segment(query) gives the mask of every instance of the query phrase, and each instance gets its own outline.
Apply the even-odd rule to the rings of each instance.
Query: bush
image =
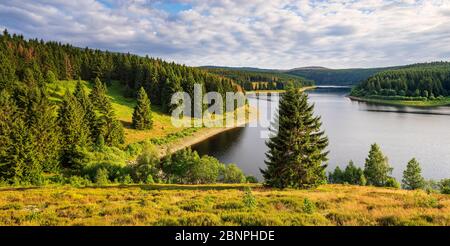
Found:
[[[251,176],[246,176],[246,182],[249,183],[257,183],[259,182],[257,178],[254,176],[249,175]]]
[[[96,170],[98,171],[97,172],[95,178],[95,183],[100,186],[103,186],[108,184],[109,182],[108,170],[104,168],[100,168]]]
[[[366,183],[366,180],[364,175],[364,171],[360,168],[355,166],[353,162],[351,160],[343,172],[338,165],[333,172],[329,174],[328,178],[330,183],[341,184],[363,185],[367,184]]]
[[[303,212],[309,214],[311,214],[315,212],[316,208],[315,204],[308,199],[309,198],[304,198],[303,203]]]
[[[159,164],[159,160],[157,152],[153,145],[147,144],[144,148],[141,154],[137,159],[136,164],[131,167],[133,176],[135,181],[149,183],[158,182],[161,175],[160,170],[158,166]]]
[[[444,179],[439,182],[439,189],[442,194],[450,194],[450,179]]]
[[[208,156],[202,156],[199,161],[195,162],[190,171],[189,179],[189,183],[200,184],[214,183],[218,180],[220,167],[221,167],[221,164],[216,158]]]
[[[220,181],[226,183],[242,183],[246,181],[245,176],[241,169],[240,169],[235,165],[237,164],[229,164],[222,168],[221,178]]]
[[[389,177],[386,182],[385,185],[385,187],[400,188],[401,186],[399,182],[394,178],[393,177]]]
[[[92,183],[89,179],[78,176],[71,176],[68,180],[68,182],[71,186],[76,187],[84,187],[92,185]]]
[[[243,204],[249,209],[254,209],[257,205],[257,201],[253,194],[252,193],[250,188],[248,187],[247,186],[244,192],[243,200]]]

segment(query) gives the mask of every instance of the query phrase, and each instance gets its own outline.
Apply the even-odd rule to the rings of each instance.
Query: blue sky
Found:
[[[70,43],[77,46],[97,48],[160,57],[167,60],[194,66],[203,65],[248,66],[286,69],[296,67],[317,65],[337,68],[386,66],[450,59],[450,0],[331,0],[327,1],[297,0],[256,0],[250,1],[228,0],[129,0],[81,0],[75,1],[53,0],[19,0],[14,1],[0,1],[0,28],[7,28],[11,32],[20,33],[29,38],[39,38]]]

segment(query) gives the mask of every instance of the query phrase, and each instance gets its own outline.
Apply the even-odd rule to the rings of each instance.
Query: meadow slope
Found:
[[[259,185],[234,185],[219,184],[215,185],[139,185],[75,188],[67,186],[32,188],[0,188],[0,225],[205,225],[376,225],[450,225],[450,195],[428,194],[423,191],[409,191],[394,189],[340,185],[324,185],[314,190],[281,190],[264,188]],[[244,192],[249,186],[252,190],[250,194]]]

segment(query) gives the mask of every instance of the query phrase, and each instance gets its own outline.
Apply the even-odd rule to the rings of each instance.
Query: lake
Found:
[[[411,157],[416,157],[421,164],[423,176],[428,179],[435,179],[450,178],[450,107],[422,108],[391,106],[378,105],[352,101],[346,97],[350,90],[346,88],[319,88],[308,92],[310,103],[315,103],[315,113],[321,116],[323,123],[322,127],[329,139],[329,159],[327,171],[333,170],[336,166],[345,167],[350,160],[354,161],[357,166],[363,167],[371,144],[378,143],[394,169],[392,175],[401,181],[402,173]],[[265,143],[266,139],[260,138],[261,131],[267,130],[267,127],[253,127],[245,126],[222,133],[191,147],[202,155],[207,154],[215,157],[225,163],[235,163],[248,175],[253,175],[262,180],[259,168],[265,168],[264,160],[267,149]],[[262,117],[273,118],[273,112],[266,114],[266,108],[278,105],[279,95],[265,96],[250,95],[249,100],[250,105],[259,108]]]

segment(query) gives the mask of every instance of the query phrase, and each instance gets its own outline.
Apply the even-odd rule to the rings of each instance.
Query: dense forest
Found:
[[[344,86],[355,85],[371,76],[378,72],[388,69],[389,68],[379,68],[357,69],[331,69],[320,67],[312,67],[308,68],[303,68],[293,69],[286,72],[288,74],[304,77],[305,78],[314,81],[316,85],[333,85]]]
[[[22,35],[10,35],[6,29],[0,37],[0,89],[10,89],[16,80],[21,81],[32,80],[38,84],[43,84],[46,75],[50,71],[60,80],[80,79],[90,81],[97,78],[108,83],[113,80],[120,81],[126,89],[128,96],[134,97],[140,87],[144,88],[149,96],[152,104],[161,105],[164,112],[170,112],[171,108],[170,102],[171,96],[174,92],[183,91],[193,94],[193,85],[197,83],[202,84],[204,92],[217,91],[224,95],[228,91],[236,91],[240,89],[231,79],[226,78],[209,73],[203,70],[166,62],[159,59],[128,54],[89,49],[83,49],[55,42],[45,42],[37,39],[25,40]]]
[[[314,81],[297,76],[274,71],[268,71],[242,68],[236,69],[238,68],[212,67],[204,67],[206,71],[213,73],[232,79],[247,91],[258,90],[282,90],[291,87],[299,88],[305,86],[313,85]]]
[[[125,136],[123,126],[112,105],[112,99],[107,93],[109,84],[119,81],[126,96],[138,99],[133,115],[133,128],[138,129],[150,129],[153,122],[150,104],[160,105],[163,112],[170,113],[173,107],[170,102],[172,94],[178,91],[193,93],[194,83],[202,84],[204,91],[216,91],[224,93],[241,89],[230,79],[215,75],[202,70],[147,57],[89,49],[83,49],[64,44],[33,39],[26,40],[20,35],[11,35],[5,30],[0,37],[0,184],[41,184],[66,180],[77,183],[82,182],[90,182],[103,183],[111,181],[130,182],[172,182],[193,183],[242,181],[242,171],[234,166],[225,166],[212,157],[200,157],[193,151],[182,151],[161,159],[148,142],[125,146]],[[50,87],[54,87],[77,79],[75,91],[66,90],[64,95],[58,101],[52,100]],[[84,81],[90,81],[91,90],[89,94]]]
[[[450,62],[434,62],[430,63],[415,64],[396,69],[380,72],[370,77],[354,88],[352,92],[353,96],[377,98],[382,99],[411,100],[431,100],[448,96],[450,93]]]

